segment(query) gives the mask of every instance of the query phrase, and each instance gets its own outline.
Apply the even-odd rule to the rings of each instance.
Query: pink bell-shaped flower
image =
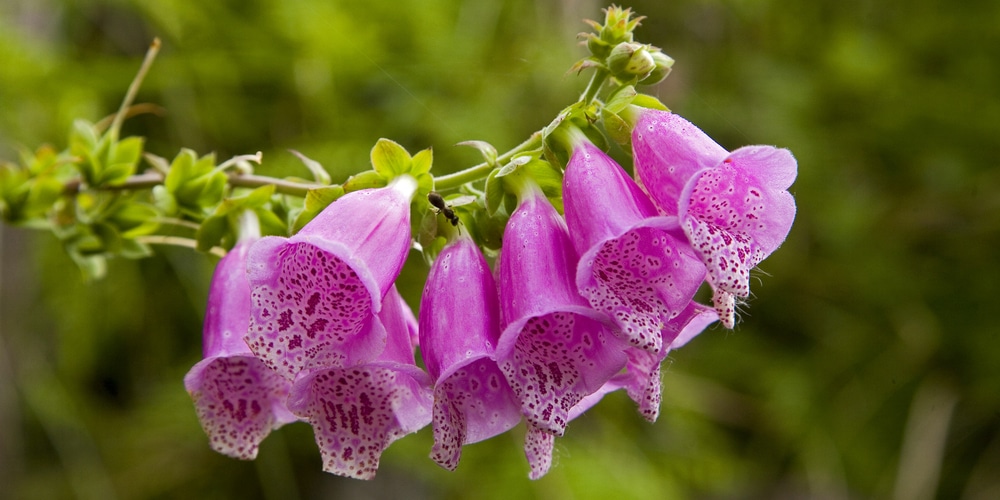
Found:
[[[569,233],[580,259],[576,274],[576,283],[580,292],[594,309],[606,313],[618,323],[620,337],[631,345],[657,355],[672,339],[662,339],[669,323],[687,307],[705,278],[706,270],[699,257],[691,248],[675,217],[660,216],[652,202],[618,164],[589,141],[581,140],[574,149],[563,179],[563,200]]]
[[[504,244],[498,267],[498,284],[503,328],[496,354],[497,361],[521,405],[521,411],[530,426],[557,436],[563,435],[572,408],[587,396],[596,392],[625,366],[624,344],[613,335],[614,323],[605,315],[592,309],[577,292],[574,280],[577,259],[563,220],[536,186],[529,184],[519,192],[518,207],[511,216],[504,233]]]
[[[375,359],[386,345],[386,331],[376,317],[384,297],[401,270],[410,246],[410,203],[417,182],[406,174],[393,180],[388,187],[351,192],[338,199],[292,237],[265,237],[252,247],[247,268],[253,304],[250,328],[245,338],[252,351],[269,366],[291,381],[301,370],[327,367],[348,367]]]
[[[795,216],[795,202],[788,189],[796,177],[797,163],[789,151],[769,146],[749,146],[728,152],[691,123],[673,113],[655,110],[643,110],[632,132],[632,143],[637,177],[657,206],[666,214],[676,214],[693,248],[700,256],[708,271],[707,280],[714,291],[713,302],[724,326],[732,328],[735,321],[735,298],[749,296],[749,271],[777,249],[787,236]]]
[[[288,408],[313,426],[315,438],[323,459],[323,470],[338,475],[361,479],[373,479],[376,473],[381,454],[392,442],[429,424],[432,417],[431,379],[415,363],[407,315],[408,307],[392,286],[382,302],[378,318],[388,334],[386,347],[375,360],[351,366],[304,370],[292,385],[288,401]]]
[[[430,457],[443,468],[453,470],[458,466],[462,445],[478,442],[502,433],[517,425],[521,421],[520,405],[493,357],[500,334],[499,307],[495,283],[485,258],[470,237],[461,234],[443,249],[432,266],[422,295],[420,311],[420,344],[423,358],[429,374],[435,380],[433,418],[434,442]]]
[[[184,379],[186,389],[192,397],[201,425],[209,437],[212,450],[236,458],[250,460],[256,457],[259,444],[272,430],[298,419],[284,406],[291,383],[255,357],[243,339],[249,325],[251,303],[245,268],[249,247],[260,236],[256,218],[248,211],[243,218],[241,238],[234,248],[223,257],[216,267],[211,284],[203,332],[203,349],[204,359],[192,367]]]

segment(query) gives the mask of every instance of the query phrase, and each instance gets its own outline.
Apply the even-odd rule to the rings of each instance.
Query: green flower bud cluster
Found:
[[[640,16],[633,18],[631,9],[612,6],[605,10],[605,22],[601,24],[591,20],[585,21],[595,29],[595,33],[581,33],[580,37],[585,39],[591,57],[577,63],[574,69],[581,70],[587,67],[599,67],[609,72],[612,77],[623,84],[654,85],[664,80],[671,71],[674,60],[656,47],[635,42],[633,32],[644,17]]]

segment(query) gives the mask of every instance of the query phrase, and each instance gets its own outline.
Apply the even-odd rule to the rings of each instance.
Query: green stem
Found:
[[[227,182],[234,187],[242,187],[255,188],[268,185],[273,185],[278,193],[301,197],[305,197],[309,190],[318,188],[329,187],[327,185],[309,182],[298,182],[264,176],[249,174],[230,174]]]
[[[113,142],[117,141],[121,127],[144,79],[146,74],[151,66],[157,55],[161,44],[159,38],[154,38],[146,54],[142,64],[137,74],[131,83],[118,111],[114,117],[110,127],[111,138]]]
[[[327,185],[309,182],[299,182],[263,176],[248,174],[230,173],[227,180],[228,184],[237,187],[255,188],[268,185],[274,185],[278,193],[301,197],[305,197],[310,189],[329,187]],[[164,183],[164,175],[157,171],[149,171],[141,174],[131,176],[121,184],[100,186],[99,190],[108,191],[120,191],[149,189]],[[82,187],[80,178],[68,181],[64,188],[64,194],[77,194]]]
[[[586,89],[582,95],[579,102],[583,103],[585,106],[590,104],[596,96],[607,79],[611,75],[608,71],[602,68],[598,68],[593,75]]]
[[[441,176],[435,178],[435,189],[441,191],[457,188],[464,184],[486,178],[491,171],[498,165],[502,165],[518,154],[525,151],[537,148],[541,145],[541,131],[535,131],[527,140],[510,150],[497,157],[495,165],[485,162],[461,171]]]

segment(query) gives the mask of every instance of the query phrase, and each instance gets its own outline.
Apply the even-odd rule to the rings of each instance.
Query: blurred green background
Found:
[[[51,234],[0,227],[0,498],[666,498],[1000,498],[1000,331],[995,322],[1000,224],[1000,3],[993,1],[646,0],[626,3],[647,18],[637,36],[677,59],[672,76],[649,91],[731,149],[750,143],[791,148],[800,165],[793,191],[800,210],[788,240],[761,268],[737,330],[710,329],[667,360],[661,418],[653,425],[641,420],[624,394],[611,395],[557,440],[555,466],[545,479],[530,483],[517,432],[466,448],[458,472],[448,473],[429,460],[430,428],[397,442],[384,455],[376,481],[362,482],[324,474],[309,426],[295,423],[270,435],[255,462],[239,462],[210,452],[181,381],[200,356],[200,325],[213,261],[189,250],[166,249],[146,261],[113,261],[105,280],[87,285]],[[129,119],[124,133],[146,135],[148,151],[170,158],[183,146],[220,157],[264,151],[264,173],[306,176],[291,147],[325,164],[337,182],[368,166],[368,151],[379,137],[390,137],[413,151],[434,146],[436,173],[456,170],[479,161],[474,150],[451,146],[463,140],[486,139],[504,151],[547,123],[585,87],[585,78],[563,75],[584,50],[573,43],[584,18],[600,19],[602,4],[591,1],[370,0],[366,2],[287,0],[188,2],[177,0],[3,0],[0,4],[0,157],[15,161],[19,147],[51,143],[62,149],[73,118],[96,120],[114,112],[154,35],[164,46],[137,100],[162,105],[162,113]],[[415,304],[425,269],[415,261],[404,271],[407,297]]]

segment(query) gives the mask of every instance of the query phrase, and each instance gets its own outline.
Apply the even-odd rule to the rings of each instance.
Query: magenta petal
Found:
[[[352,192],[334,202],[296,235],[288,239],[276,237],[264,238],[251,248],[247,269],[253,304],[250,330],[245,338],[252,351],[268,365],[290,380],[301,370],[324,367],[345,367],[375,359],[385,344],[385,331],[373,318],[389,288],[401,269],[410,245],[409,198],[412,194],[412,179],[402,176],[388,188]]]
[[[256,458],[259,445],[271,430],[298,419],[285,408],[290,383],[247,352],[246,356],[232,356],[207,358],[195,365],[185,377],[185,386],[193,400],[199,420],[210,441],[210,445],[213,450],[234,458],[249,460]]]
[[[735,297],[749,296],[749,272],[779,246],[788,234],[795,215],[795,201],[786,189],[794,179],[796,166],[794,159],[788,151],[766,146],[740,148],[714,168],[707,169],[691,179],[679,208],[685,232],[708,269],[708,280],[715,292],[714,302],[724,325],[732,328]]]
[[[423,358],[430,374],[435,380],[433,419],[434,439],[431,458],[445,469],[454,470],[459,462],[462,445],[477,442],[507,431],[520,421],[520,407],[500,370],[492,358],[499,335],[499,314],[496,288],[487,263],[475,243],[467,237],[461,237],[443,249],[430,270],[421,301],[420,332]]]
[[[521,404],[521,411],[530,424],[561,436],[568,422],[570,409],[586,396],[596,391],[625,365],[624,345],[611,334],[614,326],[606,316],[591,309],[576,292],[572,280],[575,257],[565,226],[555,210],[540,193],[524,196],[504,232],[504,247],[499,266],[499,286],[502,316],[506,325],[501,336],[496,355],[500,367]]]
[[[410,345],[403,303],[393,287],[384,302],[378,321],[385,323],[389,339],[387,348],[376,361],[352,367],[319,369],[303,372],[291,387],[288,408],[308,421],[313,427],[317,444],[323,458],[323,471],[354,478],[373,479],[377,470],[381,454],[392,442],[427,425],[431,420],[431,400],[430,381],[425,373],[413,364],[412,347],[407,355],[405,346]]]
[[[193,400],[200,423],[208,436],[213,450],[235,458],[252,459],[256,457],[258,446],[271,430],[297,419],[284,407],[290,383],[254,357],[242,339],[249,325],[250,293],[244,270],[250,241],[242,239],[219,263],[212,278],[203,334],[203,347],[205,358],[194,366],[185,377],[185,386]]]
[[[552,461],[552,453],[554,448],[555,436],[545,430],[529,425],[525,437],[524,450],[530,469],[529,478],[533,480],[539,479],[545,475],[551,467]]]
[[[684,240],[676,238],[673,231],[664,231],[666,227],[677,226],[672,220],[669,225],[660,223],[658,227],[637,227],[616,238],[605,241],[584,254],[577,270],[577,285],[581,293],[595,309],[611,316],[620,326],[620,337],[633,346],[654,353],[661,351],[665,327],[673,318],[677,317],[692,298],[705,278],[705,267]]]
[[[584,142],[575,149],[567,166],[563,182],[563,196],[565,216],[572,242],[577,254],[581,255],[598,243],[618,236],[645,220],[659,215],[656,208],[639,187],[613,159],[589,142]]]
[[[701,170],[715,166],[725,159],[728,152],[697,127],[677,114],[656,110],[644,110],[632,132],[632,142],[636,176],[644,188],[659,208],[668,215],[676,215],[682,192],[689,179]]]

